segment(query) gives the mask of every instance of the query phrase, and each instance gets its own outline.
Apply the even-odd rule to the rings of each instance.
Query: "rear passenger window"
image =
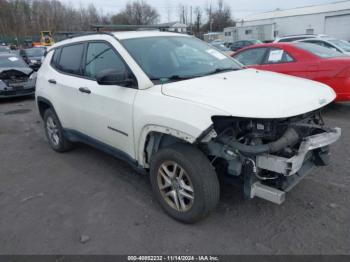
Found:
[[[285,63],[294,62],[294,61],[293,57],[283,50],[282,49],[272,48],[269,52],[266,59],[266,64]]]
[[[84,75],[90,78],[95,79],[98,74],[104,71],[111,70],[123,73],[128,74],[129,70],[118,54],[114,51],[113,47],[108,44],[104,43],[90,43],[87,50],[86,59],[84,69]]]
[[[84,49],[84,45],[82,44],[75,44],[77,45],[73,45],[67,46],[62,48],[60,58],[60,60],[57,66],[59,70],[60,70],[66,73],[77,75],[81,75],[81,62],[83,54]]]

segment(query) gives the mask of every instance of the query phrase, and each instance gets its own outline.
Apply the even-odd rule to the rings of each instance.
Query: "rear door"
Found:
[[[80,94],[78,90],[80,77],[82,76],[82,70],[81,66],[84,50],[84,44],[80,43],[79,44],[67,45],[54,50],[51,61],[50,70],[47,72],[43,73],[47,85],[49,89],[48,96],[53,97],[50,99],[54,104],[55,109],[62,124],[63,128],[81,131],[80,127],[78,124],[78,119],[80,107],[76,102]]]
[[[290,53],[285,50],[278,48],[273,47],[268,49],[267,54],[261,67],[261,69],[295,76],[305,78],[312,79],[316,78],[318,69],[317,63],[310,61],[301,61],[296,58]]]

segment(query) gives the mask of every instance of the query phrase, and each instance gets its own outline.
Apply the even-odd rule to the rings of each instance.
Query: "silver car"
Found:
[[[36,74],[24,61],[21,57],[10,53],[0,53],[0,98],[16,97],[21,96],[34,95],[35,91]]]

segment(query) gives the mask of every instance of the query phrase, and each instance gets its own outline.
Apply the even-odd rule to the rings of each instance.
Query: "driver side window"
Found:
[[[111,70],[127,74],[128,73],[128,69],[124,62],[118,54],[114,51],[113,47],[108,44],[100,42],[94,43],[89,43],[87,49],[85,62],[84,69],[84,76],[88,77],[92,79],[96,79],[96,76],[100,73],[107,70]]]

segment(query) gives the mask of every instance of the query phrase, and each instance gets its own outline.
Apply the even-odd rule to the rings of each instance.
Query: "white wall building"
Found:
[[[328,4],[319,5],[283,10],[278,10],[249,16],[238,22],[236,28],[225,29],[227,41],[238,40],[259,39],[264,41],[268,41],[272,40],[276,37],[280,37],[288,35],[305,34],[324,34],[341,39],[350,40],[350,1],[345,1]]]
[[[170,27],[165,31],[174,32],[183,33],[187,33],[188,29],[188,26],[185,24],[175,21],[176,22],[173,22],[158,24],[158,26]]]

